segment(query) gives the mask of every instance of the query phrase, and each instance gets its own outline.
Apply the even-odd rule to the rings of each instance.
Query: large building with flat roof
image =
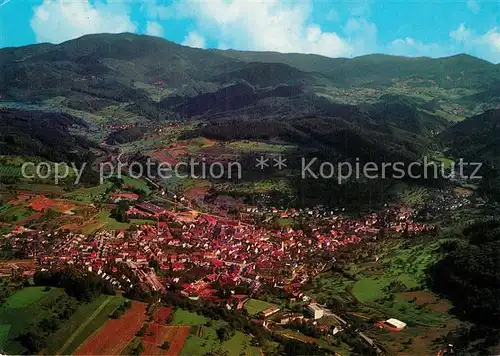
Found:
[[[387,320],[386,319],[385,324],[389,327],[395,329],[400,330],[404,329],[407,325],[407,324],[397,319],[391,318]]]
[[[307,311],[311,316],[314,319],[319,319],[323,317],[324,313],[323,309],[315,303],[312,303],[307,306]]]
[[[164,214],[166,211],[167,210],[151,203],[141,203],[134,206],[136,207],[136,208],[156,216]]]

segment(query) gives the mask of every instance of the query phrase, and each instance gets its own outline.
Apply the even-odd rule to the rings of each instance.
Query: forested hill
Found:
[[[376,54],[349,59],[341,58],[336,59],[314,55],[211,50],[186,47],[157,37],[124,33],[89,35],[57,45],[43,44],[0,50],[0,105],[8,108],[29,106],[40,112],[49,108],[78,118],[91,125],[123,124],[146,125],[166,119],[208,121],[203,133],[221,138],[253,135],[253,138],[276,136],[300,144],[311,141],[316,148],[326,147],[341,155],[356,153],[367,159],[399,158],[416,159],[443,142],[451,147],[470,147],[482,138],[449,139],[461,136],[448,129],[457,122],[492,109],[500,108],[500,66],[466,55],[458,55],[446,58],[409,58]],[[479,131],[488,124],[471,118],[456,126],[456,130],[471,131],[465,126],[478,124]],[[495,135],[488,135],[488,150],[497,157]],[[275,132],[259,133],[258,127],[280,128]],[[434,137],[441,133],[443,140],[437,142]],[[22,132],[13,135],[20,139]]]
[[[411,58],[383,55],[371,55],[348,59],[336,59],[314,55],[210,50],[186,47],[160,38],[128,33],[89,35],[57,45],[44,44],[15,48],[0,49],[0,99],[4,101],[19,101],[42,102],[54,97],[63,98],[70,108],[98,111],[116,103],[142,103],[129,108],[148,116],[148,102],[177,103],[180,99],[211,93],[242,81],[256,88],[270,88],[282,85],[300,86],[309,96],[326,98],[332,102],[357,105],[367,102],[376,102],[385,95],[403,95],[413,102],[418,108],[448,119],[462,118],[480,112],[482,105],[496,105],[495,88],[500,87],[500,67],[467,55],[436,59],[424,58]],[[168,117],[169,106],[163,107]]]
[[[257,52],[226,50],[215,50],[214,52],[230,58],[251,62],[283,63],[303,71],[321,73],[330,78],[334,79],[346,86],[357,85],[367,85],[371,86],[390,85],[393,80],[405,80],[411,78],[436,82],[440,86],[446,88],[458,87],[469,88],[479,88],[497,84],[500,80],[500,68],[489,62],[466,54],[462,54],[444,58],[435,59],[424,57],[414,58],[377,54],[361,56],[352,59],[342,58],[332,58],[310,54],[286,54],[274,52]]]
[[[491,164],[500,167],[500,110],[490,110],[482,114],[467,119],[455,125],[442,133],[440,137],[449,148],[451,153],[457,156],[466,158],[469,160],[477,160],[489,162]]]

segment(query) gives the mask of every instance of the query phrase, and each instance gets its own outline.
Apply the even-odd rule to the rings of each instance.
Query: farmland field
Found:
[[[294,145],[282,143],[284,144],[269,143],[256,141],[235,141],[237,142],[232,142],[227,145],[228,148],[231,148],[236,150],[253,152],[272,153],[281,153],[298,148]]]
[[[203,316],[196,313],[193,313],[186,310],[181,309],[177,309],[174,313],[173,318],[171,322],[172,325],[186,325],[193,326],[205,324],[208,320],[208,319]]]
[[[64,192],[62,185],[46,184],[42,183],[22,182],[17,185],[18,190],[19,189],[27,190],[41,194],[63,194]]]
[[[162,307],[158,310],[157,310],[153,316],[153,320],[157,323],[166,323],[168,320],[173,310],[173,307],[171,306],[167,307]]]
[[[133,187],[133,188],[143,190],[146,194],[150,194],[151,193],[151,189],[145,181],[139,179],[135,179],[128,176],[122,175],[122,179],[124,183],[124,185],[127,185]]]
[[[75,352],[76,355],[120,355],[121,353],[134,338],[135,334],[143,325],[146,318],[146,305],[138,302],[132,302],[132,307],[122,316],[118,319],[111,319],[106,322],[104,326],[87,339]]]
[[[65,198],[72,199],[79,201],[91,203],[93,200],[98,198],[104,194],[106,190],[112,186],[112,182],[104,182],[104,184],[92,187],[86,188],[79,188],[65,195]]]
[[[245,303],[245,307],[250,315],[252,315],[257,314],[270,307],[274,304],[263,301],[255,299],[250,299]]]
[[[380,254],[381,258],[378,262],[370,261],[351,265],[344,268],[344,275],[333,271],[327,272],[314,279],[312,289],[308,294],[320,300],[325,300],[333,298],[342,303],[359,301],[357,310],[371,317],[381,318],[389,316],[411,323],[425,327],[439,327],[449,322],[448,309],[448,302],[440,299],[434,294],[425,288],[426,268],[439,257],[439,241],[407,247],[403,244],[394,241],[386,244],[386,250]]]
[[[226,324],[221,321],[213,321],[213,326],[207,327],[201,325],[201,331],[198,333],[189,335],[182,349],[181,355],[186,356],[200,356],[205,355],[209,352],[217,350],[220,350],[230,356],[238,356],[243,354],[249,356],[260,355],[259,349],[250,345],[251,337],[239,331],[237,331],[230,339],[225,342],[221,343],[217,335],[216,328]]]
[[[107,296],[101,295],[90,303],[81,305],[78,308],[69,320],[65,321],[61,328],[49,337],[45,351],[46,354],[70,354],[88,337],[96,330],[100,328],[108,319],[108,315],[112,313],[124,300],[122,297]]]
[[[28,207],[21,205],[14,206],[8,205],[4,205],[0,211],[0,221],[7,222],[15,222],[23,220],[27,218],[35,213],[35,211]]]
[[[154,323],[146,330],[146,335],[142,340],[144,347],[144,355],[179,355],[189,334],[190,330],[190,326],[183,326],[161,325]],[[159,347],[167,340],[169,344],[169,349],[165,350]]]
[[[12,165],[6,165],[0,164],[0,177],[21,177],[21,167]]]
[[[44,291],[44,287],[31,287],[29,288],[25,288],[19,291],[10,297],[3,307],[8,308],[24,308],[29,305],[42,299],[47,296],[51,292]]]

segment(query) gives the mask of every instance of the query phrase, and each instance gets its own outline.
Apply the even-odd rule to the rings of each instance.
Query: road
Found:
[[[383,353],[381,349],[376,345],[375,340],[372,339],[367,336],[362,332],[358,330],[354,331],[365,341],[372,347],[376,350],[376,352],[380,354]],[[350,327],[350,324],[341,317],[338,315],[334,313],[323,305],[319,305],[323,310],[325,315],[330,316],[332,316],[336,319],[342,324],[347,327]]]

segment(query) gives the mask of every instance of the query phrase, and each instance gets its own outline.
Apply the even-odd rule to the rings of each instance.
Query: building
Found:
[[[389,328],[399,331],[404,329],[407,325],[407,324],[397,319],[391,318],[384,322],[385,326],[386,326]]]
[[[140,203],[142,204],[138,204],[135,206],[136,208],[156,216],[158,216],[166,213],[166,211],[165,209],[151,203]]]
[[[280,310],[280,308],[275,306],[273,306],[266,309],[260,313],[260,316],[265,318],[270,316],[276,313]]]
[[[310,314],[313,319],[319,319],[323,317],[324,313],[323,309],[316,304],[314,303],[312,303],[307,306],[307,310],[308,314]]]
[[[117,193],[111,194],[111,201],[115,203],[117,203],[121,200],[135,201],[139,199],[139,195],[134,193],[127,193],[121,192],[123,193]]]

